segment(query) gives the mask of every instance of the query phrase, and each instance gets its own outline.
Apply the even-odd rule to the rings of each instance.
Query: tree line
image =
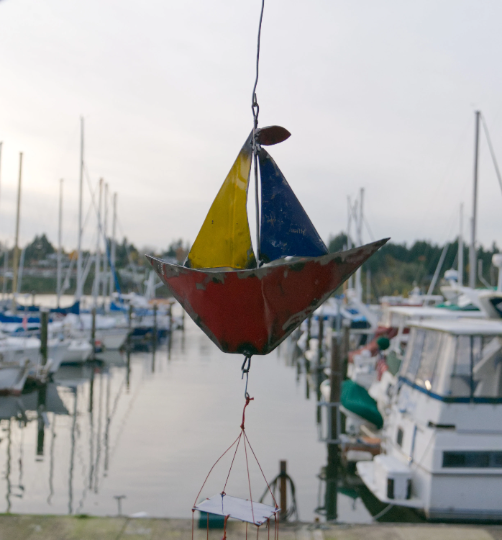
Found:
[[[400,244],[389,242],[370,258],[363,266],[363,273],[370,272],[371,292],[373,299],[386,295],[398,294],[407,295],[414,286],[420,287],[423,292],[427,292],[443,251],[446,247],[446,253],[440,274],[441,278],[445,271],[452,268],[458,270],[458,261],[459,245],[457,239],[445,246],[419,239],[409,246],[405,243]],[[500,251],[495,242],[489,250],[480,245],[477,251],[477,258],[481,272],[477,286],[496,285],[497,281],[497,271],[492,264],[492,256]],[[343,232],[329,238],[328,246],[329,252],[336,252],[345,249],[348,244],[348,237]],[[464,264],[463,283],[468,284],[469,262],[469,249],[464,242],[463,256]]]

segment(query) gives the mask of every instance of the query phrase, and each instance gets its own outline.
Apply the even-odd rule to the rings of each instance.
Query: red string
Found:
[[[192,509],[192,540],[194,540],[194,517],[195,509]]]
[[[218,459],[213,465],[210,470],[204,481],[204,482],[196,498],[193,506],[195,507],[198,499],[209,477],[214,468],[217,464],[232,447],[240,440],[242,433],[236,438],[236,439]]]
[[[248,444],[259,467],[268,489],[271,495],[275,505],[276,509],[278,508],[277,502],[274,496],[262,469],[262,468],[252,447],[250,443],[246,433],[244,431],[245,442],[247,441]]]
[[[254,400],[254,398],[248,397],[246,397],[246,402],[244,406],[243,412],[242,423],[240,427],[243,431],[245,428],[245,412],[246,408],[249,404],[251,400]]]
[[[248,524],[246,521],[246,540],[247,540],[248,530]]]
[[[222,540],[226,540],[227,536],[226,535],[226,531],[227,521],[229,517],[229,515],[227,515],[226,517],[225,515],[224,524],[224,534]]]
[[[246,461],[246,465],[248,480],[251,507],[253,520],[253,523],[255,523],[254,511],[253,504],[251,489],[250,475],[249,471],[248,458],[247,452],[246,443],[247,438],[245,434],[244,427],[242,432],[245,435],[244,446]]]
[[[270,518],[268,518],[267,521],[267,528],[268,536],[268,540],[270,540]]]
[[[239,436],[235,451],[233,456],[228,474],[223,488],[222,494],[225,494],[226,485],[227,485],[231,472],[234,462],[240,443],[243,431],[242,430]]]
[[[207,540],[209,540],[209,513],[206,513],[207,517]]]

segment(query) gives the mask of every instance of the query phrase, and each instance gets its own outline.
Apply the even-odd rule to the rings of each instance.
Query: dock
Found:
[[[192,525],[190,520],[177,519],[110,517],[24,515],[0,515],[0,540],[184,540],[192,540]],[[313,523],[281,524],[280,535],[281,540],[502,540],[502,526],[425,524],[382,524],[356,525]],[[227,529],[228,540],[246,540],[245,524],[237,522],[229,522]],[[196,529],[194,536],[196,540],[203,540],[207,539],[206,530]],[[209,539],[220,539],[223,531],[211,529]],[[259,536],[264,540],[268,537],[266,529],[262,529]],[[255,538],[255,531],[249,533],[249,538]]]

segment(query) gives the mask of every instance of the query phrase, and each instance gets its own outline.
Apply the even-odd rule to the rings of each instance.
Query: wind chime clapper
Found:
[[[227,524],[228,519],[232,518],[246,523],[246,539],[247,537],[247,524],[256,525],[258,535],[260,526],[267,524],[268,531],[270,539],[271,520],[274,519],[274,540],[278,540],[279,533],[278,524],[280,509],[256,455],[251,445],[245,430],[245,415],[247,406],[255,399],[250,397],[247,391],[247,380],[250,364],[250,358],[246,358],[241,371],[246,374],[245,401],[239,435],[235,440],[216,461],[211,468],[198,494],[192,509],[192,540],[194,539],[194,517],[195,511],[207,514],[206,528],[208,537],[210,525],[209,514],[223,517],[223,539],[226,540]],[[249,489],[249,499],[244,499],[231,496],[225,492],[241,441],[244,448]],[[213,470],[223,457],[231,451],[235,447],[222,492],[204,500],[197,502]],[[274,506],[252,501],[251,480],[250,476],[247,447],[250,450],[257,464],[274,503]],[[204,522],[201,518],[200,525]],[[244,366],[247,362],[247,370]]]
[[[273,518],[278,516],[280,509],[273,506],[258,503],[253,501],[251,506],[251,501],[230,496],[226,494],[218,494],[203,501],[199,504],[194,506],[194,510],[221,516],[225,518],[232,518],[255,525],[259,527]]]

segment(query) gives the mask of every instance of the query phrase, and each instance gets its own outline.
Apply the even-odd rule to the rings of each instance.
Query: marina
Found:
[[[501,171],[498,164],[501,107],[498,75],[485,58],[501,38],[495,23],[502,13],[494,1],[481,7],[472,0],[407,5],[386,0],[359,9],[344,3],[249,0],[236,6],[229,0],[134,4],[66,6],[63,0],[0,2],[0,45],[10,53],[0,60],[6,83],[1,86],[0,185],[0,540],[126,538],[189,540],[280,540],[502,540],[502,250],[499,246]]]

